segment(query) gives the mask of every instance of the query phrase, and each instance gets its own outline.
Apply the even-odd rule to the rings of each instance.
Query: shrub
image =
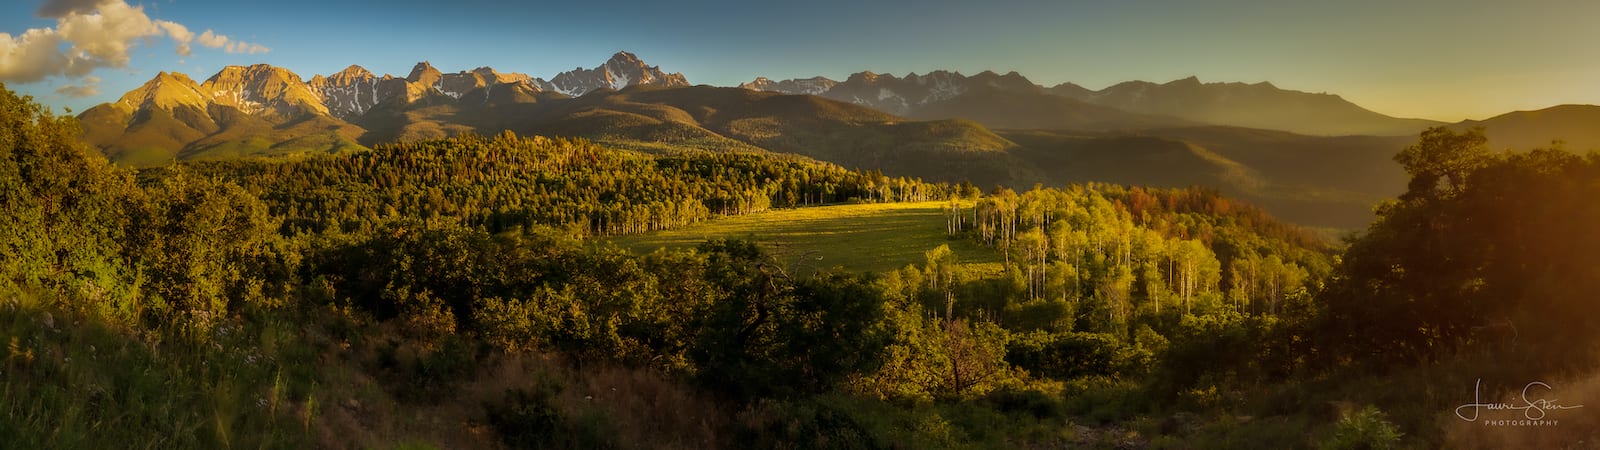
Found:
[[[1037,390],[1022,390],[1006,388],[991,392],[986,399],[1002,412],[1025,412],[1040,419],[1064,417],[1065,412],[1063,403],[1058,399]]]
[[[1388,421],[1384,413],[1372,405],[1359,410],[1345,413],[1337,425],[1333,435],[1319,444],[1319,448],[1333,450],[1374,450],[1398,448],[1402,435],[1394,425]]]
[[[488,422],[497,429],[503,442],[511,448],[545,448],[554,444],[563,425],[564,419],[552,404],[553,391],[560,388],[555,386],[547,385],[531,390],[523,389],[512,389],[507,391],[504,403],[485,405]]]

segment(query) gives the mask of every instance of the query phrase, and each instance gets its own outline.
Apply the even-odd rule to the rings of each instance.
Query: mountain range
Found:
[[[315,75],[308,82],[287,69],[266,65],[228,66],[200,84],[183,74],[164,72],[112,103],[98,105],[79,114],[88,140],[114,159],[136,165],[160,164],[174,159],[231,157],[349,149],[376,142],[437,137],[493,126],[461,122],[460,107],[480,109],[537,102],[541,99],[575,97],[597,90],[612,90],[635,85],[678,87],[688,85],[682,74],[669,74],[621,51],[599,67],[563,72],[549,81],[518,73],[502,73],[486,67],[446,74],[426,62],[419,62],[406,77],[380,76],[355,64],[333,75]],[[449,118],[437,118],[437,107],[450,107]]]
[[[1133,80],[1095,91],[1068,82],[1045,88],[1014,72],[1001,75],[987,71],[968,77],[957,72],[935,71],[922,75],[911,73],[904,77],[868,72],[855,73],[841,83],[823,77],[778,81],[761,78],[739,86],[748,89],[819,96],[859,104],[910,117],[934,119],[965,117],[997,128],[1055,128],[1063,123],[1050,117],[1081,115],[1105,118],[1098,122],[1073,121],[1082,128],[1101,128],[1194,125],[1220,125],[1281,130],[1310,135],[1413,135],[1428,127],[1443,124],[1430,120],[1394,118],[1362,108],[1337,96],[1280,89],[1269,83],[1202,83],[1195,76],[1162,84]]]
[[[774,81],[763,77],[736,87],[691,86],[682,74],[666,72],[621,51],[599,66],[562,72],[549,80],[484,67],[447,74],[422,61],[404,77],[374,74],[359,66],[305,80],[287,69],[265,65],[230,66],[200,83],[183,74],[163,72],[115,102],[93,107],[79,115],[86,140],[120,163],[146,167],[180,160],[354,151],[377,143],[437,138],[462,133],[494,134],[503,131],[588,138],[607,145],[653,153],[693,151],[782,153],[899,176],[1017,187],[1092,181],[1176,187],[1203,185],[1258,203],[1284,219],[1315,226],[1352,229],[1369,222],[1373,203],[1403,191],[1405,176],[1390,158],[1422,129],[1439,122],[1383,116],[1335,96],[1279,89],[1268,83],[1203,83],[1193,77],[1167,83],[1125,82],[1096,91],[1068,83],[1044,88],[1019,74],[936,72],[901,77],[864,71],[837,82],[823,77]],[[1600,147],[1600,107],[1571,105],[1450,125],[1456,127],[1486,126],[1496,147],[1528,148],[1562,137],[1574,148]]]

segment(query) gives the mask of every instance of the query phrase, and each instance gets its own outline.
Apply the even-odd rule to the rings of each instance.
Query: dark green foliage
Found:
[[[1284,347],[1289,338],[1274,333],[1286,329],[1277,325],[1277,318],[1232,314],[1184,319],[1170,334],[1171,344],[1159,355],[1148,383],[1150,392],[1161,400],[1194,402],[1198,399],[1184,397],[1197,392],[1206,395],[1226,387],[1285,377],[1301,356]]]
[[[722,215],[751,213],[771,208],[846,201],[853,199],[889,201],[945,197],[943,187],[795,159],[744,154],[695,154],[659,158],[603,148],[582,140],[523,138],[508,133],[493,138],[465,135],[443,140],[377,146],[373,151],[346,155],[322,155],[287,161],[240,160],[190,163],[194,170],[235,180],[266,201],[274,215],[283,216],[287,230],[319,232],[337,224],[344,231],[367,231],[384,219],[403,217],[427,219],[452,216],[468,226],[495,233],[533,225],[571,226],[590,234],[627,234],[672,228]],[[164,176],[158,170],[148,176]]]
[[[392,221],[353,242],[333,242],[309,261],[308,270],[329,281],[337,293],[383,319],[398,317],[410,302],[436,298],[457,318],[468,317],[473,300],[482,296],[481,292],[495,288],[492,282],[500,280],[499,275],[522,267],[502,253],[506,248],[496,243],[485,233],[446,222],[431,223],[412,220]]]
[[[1135,383],[1106,377],[1088,377],[1069,381],[1063,393],[1064,399],[1064,406],[1069,413],[1102,423],[1129,419],[1149,408],[1149,404],[1144,393]]]
[[[1487,139],[1482,128],[1473,129],[1459,134],[1445,127],[1434,127],[1423,132],[1419,142],[1409,146],[1394,157],[1395,161],[1401,164],[1411,177],[1406,197],[1430,196],[1438,194],[1442,190],[1446,194],[1460,190],[1465,184],[1470,173],[1487,161],[1489,152]]]
[[[135,271],[123,264],[125,258],[139,252],[126,237],[133,221],[127,204],[138,204],[142,197],[132,187],[130,174],[110,168],[102,157],[87,152],[74,138],[78,128],[70,118],[55,118],[28,97],[19,97],[0,85],[0,169],[0,248],[1,288],[36,287],[71,296],[89,298],[108,311],[131,316],[136,309]]]
[[[231,309],[267,301],[267,295],[282,297],[297,259],[276,235],[277,222],[254,197],[231,184],[175,170],[171,177],[146,187],[135,184],[131,172],[107,165],[102,157],[87,152],[75,140],[76,127],[70,119],[55,119],[28,98],[0,92],[0,184],[0,252],[0,289],[37,288],[59,295],[71,308],[118,320],[163,323],[168,320],[191,321],[201,329]]]
[[[503,402],[485,406],[489,423],[499,431],[501,439],[507,447],[515,449],[609,449],[619,447],[607,423],[600,417],[589,415],[572,417],[557,409],[554,397],[563,390],[559,385],[544,383],[533,389],[515,389],[507,391]]]
[[[1359,410],[1348,412],[1340,419],[1333,435],[1320,443],[1317,448],[1328,450],[1386,450],[1400,447],[1401,434],[1393,424],[1388,422],[1385,414],[1374,407],[1368,406]]]
[[[449,223],[396,222],[383,226],[370,238],[333,246],[306,265],[316,278],[326,280],[338,297],[383,319],[397,319],[412,337],[432,341],[463,331],[478,334],[505,350],[547,348],[585,359],[647,363],[670,369],[685,369],[688,362],[703,379],[738,398],[820,391],[832,388],[845,376],[875,369],[887,339],[877,325],[883,316],[881,295],[868,277],[832,273],[794,280],[749,243],[717,244],[692,254],[663,253],[641,259],[612,251],[585,252],[573,243],[537,233],[494,237]]]
[[[1032,390],[1002,389],[990,393],[985,399],[1002,412],[1010,413],[1017,412],[1023,412],[1040,419],[1057,418],[1064,416],[1065,412],[1064,406],[1060,399],[1054,398],[1040,391]]]
[[[876,327],[884,316],[882,293],[873,286],[871,278],[829,272],[797,281],[751,243],[739,241],[712,241],[700,247],[707,257],[705,277],[713,285],[726,287],[727,295],[712,303],[699,325],[700,334],[691,355],[701,369],[699,377],[707,386],[716,386],[736,398],[818,392],[831,388],[846,376],[871,370],[881,363],[883,348],[889,343],[885,331]]]
[[[246,301],[260,302],[268,297],[281,298],[287,290],[283,286],[298,255],[289,255],[277,233],[278,220],[268,215],[264,205],[234,184],[202,178],[182,170],[146,188],[148,202],[134,214],[138,225],[130,234],[131,241],[143,244],[138,256],[149,268],[142,274],[153,284],[148,300],[197,317],[215,317],[243,307]]]
[[[1402,160],[1421,180],[1348,254],[1328,289],[1334,258],[1321,240],[1203,188],[1168,190],[1096,185],[981,192],[768,155],[687,153],[657,158],[566,139],[468,136],[298,159],[197,162],[134,173],[106,165],[72,143],[73,126],[8,93],[0,144],[0,216],[9,226],[0,231],[0,296],[36,293],[79,318],[101,317],[127,330],[127,339],[233,358],[230,326],[280,314],[334,314],[339,323],[311,330],[336,337],[299,336],[300,327],[274,334],[341,341],[324,349],[273,352],[303,362],[280,366],[268,388],[254,365],[240,388],[222,370],[144,366],[206,387],[194,397],[232,401],[262,391],[305,396],[306,424],[314,414],[310,383],[322,362],[344,363],[410,408],[446,403],[486,377],[516,377],[513,372],[483,372],[496,361],[552,356],[578,367],[616,366],[698,386],[745,415],[704,434],[730,431],[755,447],[853,448],[1060,444],[1068,414],[1096,424],[1171,409],[1232,412],[1239,390],[1286,379],[1317,356],[1334,365],[1429,359],[1475,344],[1592,342],[1595,318],[1565,312],[1586,309],[1600,244],[1583,237],[1600,213],[1592,204],[1600,159],[1550,151],[1507,157],[1483,157],[1471,138],[1434,133]],[[950,200],[946,216],[949,238],[982,242],[1001,263],[964,264],[949,248],[928,242],[927,263],[880,276],[795,268],[747,241],[712,241],[696,249],[637,255],[583,237],[662,230],[730,214],[847,201]],[[487,418],[510,447],[614,448],[616,427],[636,426],[543,388],[511,390],[505,402],[485,403]],[[48,388],[99,399],[98,394],[43,382],[60,364],[33,366],[23,340],[7,352],[6,373],[24,373],[0,432],[13,434],[58,416],[27,405]],[[218,408],[214,418],[170,413],[179,446],[228,446],[192,431],[274,430],[260,446],[295,443],[275,420]],[[1555,350],[1517,352],[1515,361],[1557,365]],[[112,399],[122,406],[164,401],[132,396]],[[1282,431],[1264,420],[1245,426]]]
[[[503,405],[486,405],[489,423],[499,431],[500,437],[508,447],[522,449],[554,448],[565,433],[563,429],[564,419],[552,404],[554,394],[546,389],[532,390],[517,389],[508,391]]]
[[[737,440],[752,448],[841,449],[870,449],[887,448],[848,411],[827,402],[773,402],[761,404],[762,409],[758,419],[744,424],[738,431]]]
[[[1415,178],[1410,192],[1382,209],[1380,219],[1363,235],[1353,240],[1326,299],[1322,326],[1336,364],[1436,361],[1465,349],[1497,356],[1530,371],[1578,367],[1595,346],[1596,317],[1590,313],[1600,281],[1590,269],[1600,263],[1600,241],[1593,238],[1591,227],[1600,221],[1600,211],[1593,199],[1600,195],[1600,156],[1579,156],[1559,149],[1492,155],[1485,151],[1480,129],[1459,134],[1435,128],[1399,157]]]
[[[1140,352],[1116,336],[1096,333],[1069,332],[1057,334],[1036,333],[1014,338],[1007,347],[1006,356],[1007,362],[1036,376],[1060,379],[1065,379],[1094,376],[1136,375],[1144,371],[1152,356],[1148,351]]]

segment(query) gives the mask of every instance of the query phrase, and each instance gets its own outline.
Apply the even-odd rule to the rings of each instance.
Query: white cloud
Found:
[[[0,32],[0,81],[27,83],[39,81],[52,76],[63,76],[74,79],[83,79],[98,68],[123,68],[128,66],[132,49],[151,38],[166,37],[173,41],[178,54],[186,56],[192,52],[191,44],[198,36],[180,23],[149,18],[141,6],[131,6],[124,0],[48,0],[38,11],[38,15],[56,19],[55,27],[30,29],[18,35]],[[270,50],[258,44],[238,41],[208,30],[198,37],[200,45],[210,48],[219,48],[230,53],[262,53]]]
[[[65,73],[72,62],[60,50],[63,40],[53,29],[31,29],[17,36],[0,33],[0,81],[32,82],[40,80],[48,76]]]
[[[194,34],[190,31],[184,25],[169,21],[157,20],[156,25],[162,29],[165,33],[175,41],[177,53],[183,56],[189,56],[191,52],[190,44],[194,38]]]
[[[61,85],[54,90],[56,94],[72,98],[80,98],[92,96],[99,94],[99,86],[100,78],[92,76],[86,76],[80,80],[77,84],[70,83]]]
[[[224,35],[216,34],[211,30],[208,29],[198,36],[198,43],[203,46],[211,48],[220,48],[229,53],[246,53],[251,54],[268,52],[269,49],[258,44],[248,43],[240,41],[236,41]]]
[[[225,36],[215,34],[213,31],[208,29],[199,36],[199,43],[204,46],[212,48],[217,48],[225,46],[230,39]]]
[[[72,45],[68,52],[69,59],[100,67],[124,67],[128,64],[130,51],[142,38],[159,36],[164,32],[143,12],[142,7],[133,7],[124,2],[119,1],[100,5],[95,13],[70,13],[58,19],[55,32]]]

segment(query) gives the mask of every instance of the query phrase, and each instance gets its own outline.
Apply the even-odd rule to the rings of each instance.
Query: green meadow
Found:
[[[744,239],[758,242],[791,266],[802,270],[838,267],[855,271],[882,272],[925,262],[924,252],[943,244],[950,246],[969,270],[988,273],[1001,272],[1001,255],[994,250],[982,247],[970,239],[949,239],[945,234],[944,202],[932,201],[911,203],[856,204],[773,210],[760,213],[722,218],[680,229],[614,238],[608,241],[639,253],[648,253],[660,248],[693,247],[710,239]]]

